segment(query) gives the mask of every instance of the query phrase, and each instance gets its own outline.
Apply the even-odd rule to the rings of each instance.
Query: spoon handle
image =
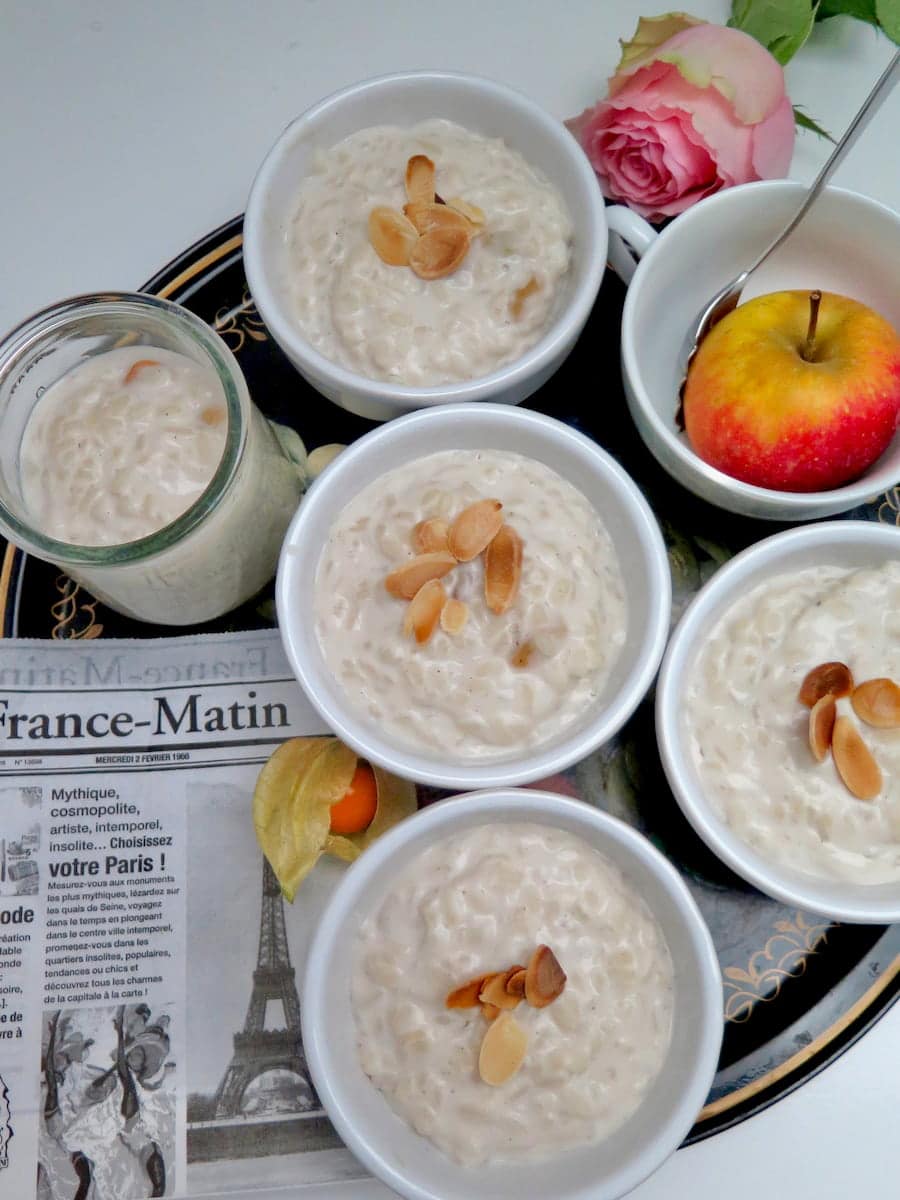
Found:
[[[790,222],[776,238],[760,255],[744,274],[744,278],[757,268],[767,256],[775,250],[791,233],[804,216],[836,169],[842,162],[900,77],[900,50],[894,56],[872,89],[805,195],[801,204]]]

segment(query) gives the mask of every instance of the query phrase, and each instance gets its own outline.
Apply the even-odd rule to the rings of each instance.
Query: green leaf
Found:
[[[800,106],[793,106],[794,117],[796,125],[830,141],[836,145],[836,141],[832,135],[819,125],[813,119],[803,112]]]
[[[891,40],[900,46],[900,0],[876,0],[876,13],[880,24],[884,31]]]
[[[820,0],[816,17],[818,21],[838,15],[846,15],[869,23],[877,26],[878,20],[876,13],[876,0]]]
[[[765,46],[783,66],[793,57],[806,41],[812,29],[816,15],[816,6],[809,0],[733,0],[731,17],[728,24],[745,32]]]

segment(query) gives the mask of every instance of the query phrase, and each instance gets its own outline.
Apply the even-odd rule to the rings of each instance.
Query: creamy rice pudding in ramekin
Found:
[[[615,547],[599,513],[580,491],[543,462],[509,451],[458,449],[430,453],[383,474],[360,491],[336,518],[319,558],[315,583],[315,628],[322,654],[353,708],[398,742],[462,761],[483,761],[532,748],[572,729],[599,698],[626,641],[628,622],[625,584]],[[514,591],[495,602],[490,591],[493,557],[508,529],[518,541],[519,573]],[[470,559],[453,538],[459,520],[471,509],[488,510],[495,537]],[[440,561],[400,595],[391,581],[430,557]],[[437,593],[428,634],[410,626],[421,598]],[[425,524],[444,541],[423,543],[418,539]]]
[[[384,125],[361,129],[327,149],[318,151],[297,192],[283,248],[283,287],[298,328],[313,347],[330,360],[370,379],[422,388],[480,378],[517,359],[540,338],[556,315],[562,281],[569,270],[574,229],[562,197],[553,183],[501,139],[485,137],[451,121],[435,118],[407,127]],[[404,212],[418,220],[407,204],[411,194],[404,181],[408,162],[418,156],[433,164],[438,207],[461,209],[476,218],[469,247],[458,266],[438,277],[423,277],[401,261],[385,262],[373,247],[369,221],[374,209],[390,208],[411,238],[415,235]]]
[[[712,627],[683,683],[682,719],[688,753],[713,810],[748,846],[773,863],[816,878],[869,887],[900,882],[900,726],[874,726],[855,689],[874,680],[900,681],[900,561],[889,560],[878,566],[814,565],[776,575],[736,599]],[[823,744],[815,752],[810,741],[810,707],[800,691],[805,679],[821,664],[845,663],[853,680],[847,692],[841,685]],[[875,763],[875,781],[861,788],[845,764],[838,733]]]
[[[479,825],[424,850],[400,873],[377,909],[365,918],[358,933],[351,995],[358,1051],[363,1069],[399,1116],[456,1162],[466,1165],[542,1159],[605,1138],[626,1122],[652,1086],[669,1049],[674,1009],[673,962],[660,927],[636,890],[600,852],[574,833],[522,821]],[[447,998],[461,983],[530,962],[538,945],[548,947],[565,976],[553,989],[536,995],[529,990],[499,1013],[475,1003],[449,1008]],[[521,1044],[510,1075],[486,1075],[483,1052],[493,1022],[510,1020]]]

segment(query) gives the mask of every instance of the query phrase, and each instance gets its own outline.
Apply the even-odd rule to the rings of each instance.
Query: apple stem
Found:
[[[822,294],[821,290],[816,290],[810,293],[810,309],[809,322],[805,342],[801,352],[804,361],[814,361],[815,341],[818,317]]]

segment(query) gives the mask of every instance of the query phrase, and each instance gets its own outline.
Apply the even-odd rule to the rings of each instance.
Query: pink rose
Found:
[[[705,196],[730,185],[787,175],[796,134],[793,111],[786,93],[782,67],[760,43],[741,31],[700,21],[680,12],[654,18],[641,18],[633,40],[624,44],[621,60],[609,82],[608,97],[566,124],[582,145],[599,178],[605,197],[623,202],[648,219],[659,220],[677,214]]]

